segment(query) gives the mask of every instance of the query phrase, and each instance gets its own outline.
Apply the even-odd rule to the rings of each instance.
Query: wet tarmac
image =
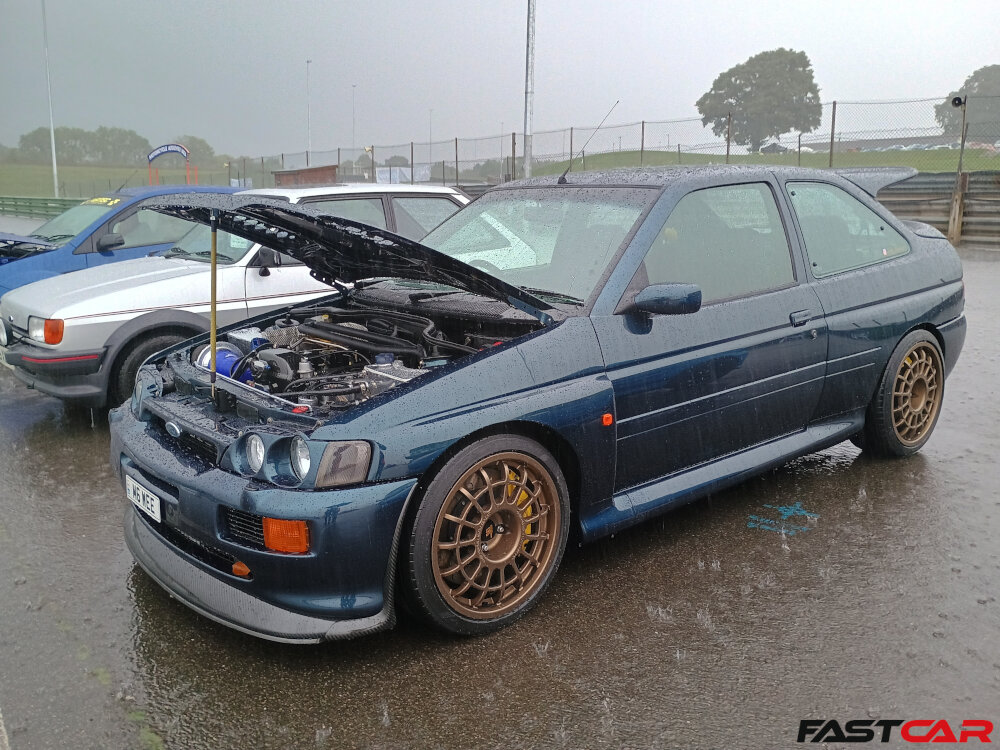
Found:
[[[1000,407],[1000,253],[966,253],[969,339],[948,385],[937,431],[921,454],[906,460],[870,461],[847,442],[594,545],[571,549],[545,599],[529,616],[499,634],[472,640],[440,636],[406,620],[390,633],[318,648],[281,646],[244,636],[199,617],[169,597],[132,564],[120,528],[127,501],[107,466],[108,426],[21,386],[5,369],[0,376],[0,746],[6,733],[12,750],[55,748],[674,748],[794,747],[800,719],[948,719],[985,718],[1000,726],[1000,471]]]

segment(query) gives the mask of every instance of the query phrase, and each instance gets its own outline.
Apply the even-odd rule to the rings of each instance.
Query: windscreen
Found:
[[[646,209],[658,197],[657,189],[615,187],[565,187],[498,190],[489,193],[447,220],[423,239],[422,244],[481,269],[517,287],[583,302],[594,292],[607,266]]]
[[[180,257],[186,260],[193,260],[208,263],[211,259],[211,229],[205,225],[196,225],[185,234],[173,247],[164,254],[165,257]],[[241,260],[254,245],[251,241],[220,230],[217,234],[217,263],[222,264],[231,264]]]
[[[57,245],[61,245],[81,232],[93,223],[117,208],[126,199],[112,196],[102,196],[87,200],[80,204],[71,208],[41,225],[32,235],[38,238]]]

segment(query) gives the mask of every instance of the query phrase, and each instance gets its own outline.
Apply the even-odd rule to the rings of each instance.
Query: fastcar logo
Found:
[[[977,719],[966,719],[954,728],[946,719],[900,720],[880,719],[850,720],[841,725],[837,720],[809,719],[800,721],[797,742],[831,743],[848,742],[889,742],[894,730],[898,728],[900,738],[911,743],[966,743],[972,741],[991,743],[990,735],[995,727],[991,721]]]

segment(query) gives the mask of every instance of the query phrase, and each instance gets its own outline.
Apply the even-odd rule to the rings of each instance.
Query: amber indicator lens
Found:
[[[232,566],[232,574],[239,577],[248,578],[250,575],[250,569],[246,564],[240,561],[235,561]]]
[[[309,551],[308,527],[305,521],[297,520],[286,520],[263,517],[263,533],[265,546],[272,551],[289,554],[302,554]]]

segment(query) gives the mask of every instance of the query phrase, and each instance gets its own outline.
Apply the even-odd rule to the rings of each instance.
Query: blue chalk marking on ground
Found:
[[[786,523],[789,519],[798,517],[811,518],[819,518],[819,514],[804,509],[799,501],[792,505],[784,506],[777,506],[766,504],[762,507],[777,511],[781,518],[777,519],[753,514],[748,516],[747,527],[776,532],[790,537],[802,532],[810,531],[810,527]]]
[[[802,516],[812,518],[818,518],[819,514],[805,510],[802,506],[801,502],[797,502],[789,506],[775,506],[764,503],[763,507],[777,510],[781,516],[782,520],[786,520],[793,517]]]

